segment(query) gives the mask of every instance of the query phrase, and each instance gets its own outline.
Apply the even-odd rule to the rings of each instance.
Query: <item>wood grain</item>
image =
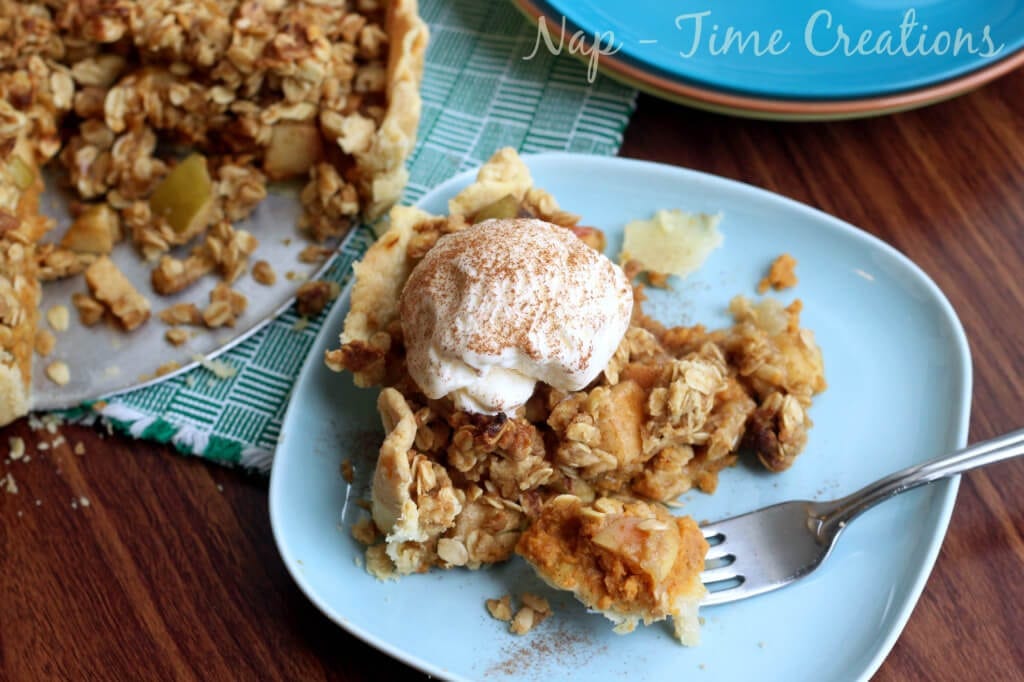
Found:
[[[0,463],[0,475],[12,473],[20,492],[0,495],[0,679],[230,679],[375,680],[416,674],[349,636],[325,619],[297,590],[277,555],[268,524],[265,479],[181,457],[168,448],[115,437],[84,427],[61,427],[66,444],[41,452],[38,445],[55,440],[51,433],[31,431],[24,420],[0,431],[0,453],[6,452],[8,436],[25,438],[32,460]],[[825,124],[793,124],[739,120],[698,112],[644,97],[628,131],[622,155],[685,166],[748,182],[813,205],[883,237],[922,266],[945,291],[965,324],[972,348],[975,369],[971,440],[980,440],[1024,425],[1024,130],[1024,72],[1017,72],[971,95],[924,110],[877,119]],[[1020,679],[1024,664],[1024,580],[1024,461],[1017,460],[967,475],[936,568],[901,638],[877,675],[878,680]],[[85,444],[86,455],[72,454],[77,442]]]

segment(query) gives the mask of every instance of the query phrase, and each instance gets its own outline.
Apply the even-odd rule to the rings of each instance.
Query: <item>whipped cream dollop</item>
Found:
[[[428,398],[437,399],[449,395],[458,409],[485,414],[508,413],[527,402],[539,381],[568,392],[583,389],[604,369],[626,332],[633,308],[632,288],[621,268],[577,238],[571,230],[536,219],[492,219],[441,238],[410,274],[400,297],[400,311],[409,374]]]

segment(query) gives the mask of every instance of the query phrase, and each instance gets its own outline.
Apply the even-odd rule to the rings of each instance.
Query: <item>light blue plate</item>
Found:
[[[782,2],[752,2],[748,0],[716,0],[712,2],[666,2],[662,0],[600,0],[592,3],[575,0],[534,0],[550,21],[566,18],[570,35],[578,29],[588,36],[605,35],[605,46],[621,49],[615,56],[647,71],[700,86],[770,98],[791,99],[843,99],[875,97],[930,86],[986,67],[1024,47],[1024,1],[979,2],[975,0],[789,0]],[[773,32],[780,37],[770,46]]]
[[[367,485],[383,431],[374,407],[376,391],[354,388],[348,375],[331,374],[322,364],[324,350],[334,347],[348,304],[346,296],[334,307],[297,383],[282,430],[270,484],[270,518],[282,558],[304,592],[330,618],[370,644],[433,675],[459,679],[562,679],[571,673],[581,679],[848,680],[868,677],[880,664],[904,626],[930,572],[950,518],[958,481],[948,481],[905,494],[868,512],[849,529],[822,570],[797,585],[749,601],[706,609],[702,645],[688,650],[674,641],[666,623],[644,628],[627,637],[614,635],[609,622],[541,585],[520,559],[486,571],[439,571],[387,583],[376,581],[360,566],[362,551],[346,529],[363,513],[355,501],[369,496]],[[799,286],[782,298],[804,300],[803,322],[816,333],[824,353],[829,389],[814,402],[809,446],[791,470],[776,476],[743,465],[722,473],[718,493],[685,495],[686,511],[699,520],[724,517],[792,498],[833,498],[896,470],[965,445],[971,385],[970,355],[962,328],[946,298],[914,264],[879,240],[807,206],[743,184],[673,167],[613,158],[547,154],[526,158],[536,182],[609,236],[609,254],[618,253],[624,223],[664,207],[723,213],[725,242],[698,273],[667,292],[652,291],[646,309],[664,322],[727,324],[726,305],[735,293],[751,293],[772,259],[784,251],[798,258]],[[549,596],[557,614],[527,636],[515,638],[485,612],[484,599],[530,590]],[[446,200],[473,179],[467,172],[425,195],[420,205],[434,213],[446,213]],[[346,457],[354,461],[358,480],[349,487],[338,472]]]

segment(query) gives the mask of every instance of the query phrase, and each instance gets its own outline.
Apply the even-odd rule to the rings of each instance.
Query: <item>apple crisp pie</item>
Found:
[[[83,294],[75,304],[89,321],[111,312],[123,329],[132,329],[149,316],[149,303],[106,257],[118,241],[129,240],[143,258],[155,264],[151,283],[157,294],[172,294],[216,270],[228,284],[246,270],[257,240],[232,224],[246,218],[267,195],[267,181],[304,179],[302,227],[314,241],[343,234],[358,218],[375,219],[395,203],[408,179],[404,163],[413,146],[420,113],[419,85],[428,34],[414,0],[185,0],[70,0],[65,2],[0,0],[0,426],[25,413],[40,281],[88,273],[91,296]],[[75,195],[72,226],[60,243],[38,244],[52,222],[39,217],[40,169],[53,160]],[[168,251],[187,244],[195,245],[190,256],[178,260]]]
[[[526,165],[511,149],[498,152],[480,171],[476,182],[449,202],[449,216],[436,217],[414,208],[394,207],[389,228],[358,265],[340,347],[325,355],[330,369],[351,372],[358,386],[382,386],[377,403],[386,434],[372,481],[372,533],[358,533],[367,544],[367,568],[381,578],[456,566],[474,569],[520,554],[550,585],[574,592],[581,601],[617,622],[619,631],[672,616],[681,641],[696,642],[696,607],[706,592],[699,579],[707,544],[692,520],[673,517],[663,506],[691,488],[714,492],[719,472],[748,452],[772,472],[788,468],[806,444],[812,398],[825,388],[822,356],[810,331],[800,327],[800,305],[735,298],[729,306],[736,323],[722,330],[664,325],[642,313],[643,285],[633,284],[633,314],[598,376],[582,388],[567,390],[539,381],[525,405],[492,414],[458,408],[450,395],[430,398],[410,375],[400,300],[423,292],[403,290],[411,275],[440,241],[450,248],[459,233],[500,234],[511,225],[546,221],[600,250],[605,239],[598,229],[578,225],[579,217],[561,209],[551,195],[534,187]],[[468,270],[450,275],[457,280],[474,277]],[[531,284],[511,275],[516,287]]]

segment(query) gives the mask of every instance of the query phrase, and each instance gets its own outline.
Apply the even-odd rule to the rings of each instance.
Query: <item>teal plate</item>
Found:
[[[557,27],[549,27],[556,37],[564,16],[569,35],[580,29],[587,38],[602,37],[602,50],[643,70],[699,87],[776,99],[838,99],[871,98],[927,87],[983,69],[1024,47],[1024,1],[979,2],[975,0],[884,1],[874,0],[787,0],[783,2],[752,2],[745,0],[670,3],[663,0],[535,0],[536,5]],[[548,49],[542,39],[539,48]]]
[[[348,306],[347,294],[333,308],[297,382],[283,426],[270,483],[270,519],[283,561],[303,591],[328,617],[371,645],[430,674],[453,679],[555,679],[571,675],[586,680],[731,679],[848,680],[869,678],[890,650],[915,605],[939,550],[954,504],[958,480],[946,481],[905,494],[868,512],[849,528],[823,569],[790,588],[742,602],[707,609],[700,647],[680,647],[664,622],[618,637],[608,621],[542,585],[521,559],[478,572],[455,570],[406,577],[397,582],[377,582],[361,566],[362,551],[347,530],[361,513],[382,431],[374,405],[377,391],[354,388],[349,376],[331,373],[322,363],[324,350],[334,347]],[[965,445],[971,386],[970,355],[962,327],[946,298],[917,266],[878,239],[812,208],[747,185],[683,169],[638,161],[557,153],[526,157],[537,186],[550,190],[564,207],[607,232],[610,254],[618,254],[624,223],[664,207],[723,213],[724,242],[699,272],[667,291],[653,291],[645,309],[663,322],[728,325],[727,302],[737,293],[751,293],[773,258],[786,251],[798,258],[799,285],[781,298],[804,300],[803,324],[814,330],[824,353],[829,388],[810,409],[815,424],[806,450],[789,471],[777,476],[743,465],[723,472],[715,495],[685,494],[685,512],[700,520],[725,517],[793,498],[835,498],[896,470]],[[531,590],[549,597],[557,613],[529,634],[518,638],[486,613],[484,599]],[[427,194],[419,204],[431,213],[446,213],[446,200],[472,181],[474,173],[464,173]],[[339,474],[344,458],[355,464],[356,481],[349,486]]]

